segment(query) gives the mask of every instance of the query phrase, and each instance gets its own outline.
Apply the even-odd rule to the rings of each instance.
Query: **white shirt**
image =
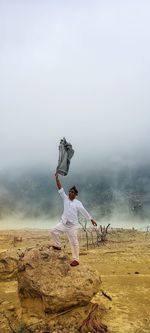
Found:
[[[61,218],[63,223],[65,224],[68,222],[70,222],[72,224],[77,224],[78,222],[78,213],[81,213],[87,220],[91,220],[92,218],[91,216],[84,207],[80,201],[76,199],[72,200],[69,199],[69,198],[64,191],[62,187],[60,190],[58,190],[59,193],[64,202],[64,210]]]

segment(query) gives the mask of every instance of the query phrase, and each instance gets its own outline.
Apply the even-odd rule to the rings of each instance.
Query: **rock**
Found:
[[[63,260],[59,253],[47,247],[40,248],[35,248],[25,251],[24,255],[19,259],[18,270],[18,289],[22,307],[28,311],[39,315],[39,313],[54,313],[63,312],[74,307],[88,304],[95,293],[99,291],[101,281],[98,273],[89,267],[89,265],[80,265],[76,267],[71,267],[68,258]]]
[[[8,310],[13,312],[14,310],[15,312],[15,307],[12,305],[11,304],[8,308]]]
[[[2,302],[3,306],[8,308],[8,307],[10,304],[10,302],[8,301],[4,301]]]
[[[17,251],[5,251],[0,254],[0,281],[12,280],[16,278],[17,272],[18,260],[18,256],[16,252]]]

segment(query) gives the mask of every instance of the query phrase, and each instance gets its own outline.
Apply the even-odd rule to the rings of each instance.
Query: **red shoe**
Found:
[[[61,248],[56,246],[52,246],[53,249],[56,250],[60,251],[61,249]]]
[[[79,265],[79,262],[77,260],[73,260],[70,264],[71,266],[75,266]]]

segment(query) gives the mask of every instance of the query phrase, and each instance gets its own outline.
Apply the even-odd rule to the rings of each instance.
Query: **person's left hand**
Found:
[[[92,224],[95,226],[97,226],[97,224],[95,220],[91,219]]]

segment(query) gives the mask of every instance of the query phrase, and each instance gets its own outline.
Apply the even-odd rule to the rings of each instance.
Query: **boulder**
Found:
[[[0,281],[4,281],[16,279],[18,266],[18,259],[19,257],[16,251],[6,251],[1,253],[0,254]]]
[[[56,313],[63,312],[74,307],[85,305],[87,305],[95,294],[99,291],[101,281],[98,273],[87,265],[82,264],[72,268],[69,263],[69,259],[51,248],[46,247],[36,248],[25,251],[23,256],[19,258],[18,271],[18,289],[22,307],[33,314],[45,313]]]

